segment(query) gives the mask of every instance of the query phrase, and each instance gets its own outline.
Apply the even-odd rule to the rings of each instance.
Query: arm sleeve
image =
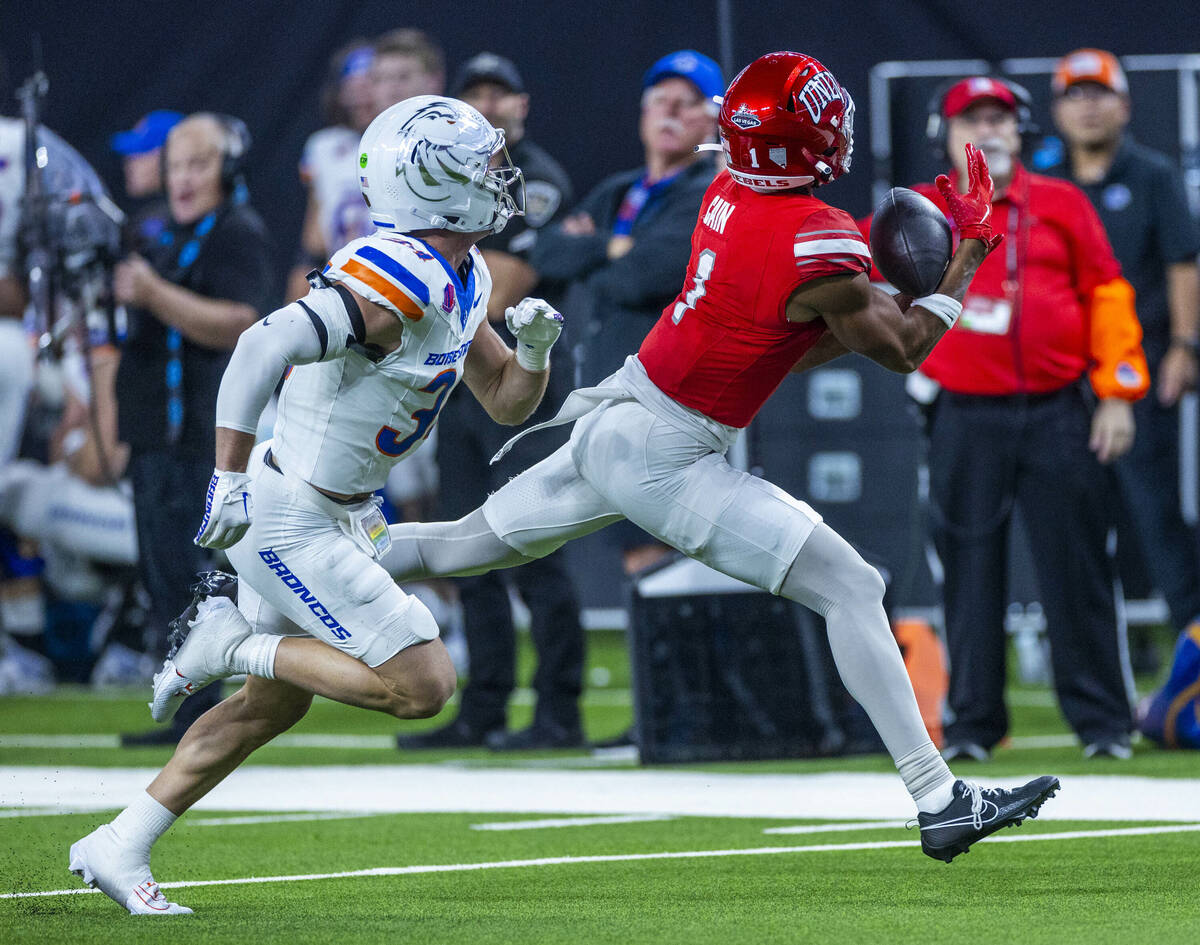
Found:
[[[1120,277],[1092,288],[1087,300],[1092,365],[1089,371],[1089,380],[1097,396],[1101,398],[1116,397],[1132,401],[1138,400],[1147,393],[1150,383],[1149,372],[1141,342],[1142,330],[1136,316],[1134,288],[1124,279]]]
[[[345,354],[349,345],[364,340],[363,321],[353,298],[344,287],[315,289],[304,298],[272,313],[242,333],[222,378],[216,405],[216,426],[254,434],[261,413],[281,376],[289,366],[332,360]]]

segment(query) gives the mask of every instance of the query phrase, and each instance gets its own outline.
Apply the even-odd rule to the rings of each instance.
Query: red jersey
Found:
[[[809,195],[793,193],[761,194],[737,183],[724,171],[715,178],[704,198],[692,240],[692,252],[684,287],[646,337],[637,354],[654,384],[678,402],[726,425],[745,428],[801,356],[824,334],[826,327],[822,319],[801,323],[786,320],[786,302],[797,287],[816,277],[869,272],[871,265],[870,251],[851,216]]]

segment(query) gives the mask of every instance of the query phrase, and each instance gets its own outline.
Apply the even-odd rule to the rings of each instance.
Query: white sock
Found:
[[[147,793],[143,791],[137,799],[111,822],[110,826],[119,841],[132,847],[149,857],[151,847],[163,833],[165,833],[178,817]]]
[[[275,679],[273,668],[277,649],[283,637],[273,634],[257,633],[251,635],[236,646],[232,654],[230,663],[235,672],[244,673],[266,679]]]
[[[916,749],[896,761],[897,768],[919,811],[933,813],[943,810],[953,799],[954,776],[931,741]]]

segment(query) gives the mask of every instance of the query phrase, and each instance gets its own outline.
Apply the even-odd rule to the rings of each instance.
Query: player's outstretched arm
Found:
[[[1004,238],[993,232],[989,224],[993,187],[983,154],[968,143],[967,150],[969,191],[961,195],[954,191],[948,178],[942,174],[935,182],[946,201],[962,238],[935,292],[903,307],[879,288],[871,286],[865,274],[826,277],[801,285],[788,301],[787,316],[793,321],[808,321],[818,317],[824,318],[830,333],[848,349],[863,354],[891,370],[906,374],[917,369],[940,339],[957,321],[967,289],[982,261]]]
[[[506,311],[506,324],[518,343],[516,350],[510,349],[487,321],[480,323],[465,361],[464,380],[471,392],[495,421],[507,425],[520,424],[533,413],[545,392],[549,369],[549,352],[562,330],[563,317],[543,300],[527,298]]]

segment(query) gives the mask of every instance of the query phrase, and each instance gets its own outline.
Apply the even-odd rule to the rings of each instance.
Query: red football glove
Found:
[[[947,175],[939,175],[934,182],[946,202],[962,239],[978,239],[986,243],[989,253],[1001,243],[1004,237],[994,232],[989,222],[994,188],[983,152],[969,142],[966,146],[967,168],[969,189],[966,194],[960,194],[954,189]]]

